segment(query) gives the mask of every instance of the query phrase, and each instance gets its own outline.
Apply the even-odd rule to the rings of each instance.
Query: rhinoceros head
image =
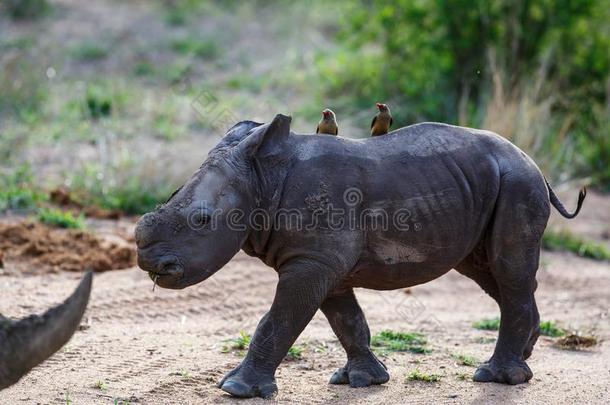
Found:
[[[289,135],[291,118],[278,114],[271,123],[265,125],[247,121],[239,123],[229,130],[217,146],[210,151],[207,159],[185,184],[172,195],[168,201],[154,211],[141,217],[136,227],[135,236],[138,249],[138,265],[150,275],[160,287],[178,289],[203,281],[222,267],[239,251],[252,230],[247,220],[254,209],[261,206],[262,199],[268,198],[261,188],[270,176],[263,176],[261,162],[265,161],[265,167],[274,166],[267,163],[280,159],[283,145]]]
[[[35,366],[49,357],[63,346],[70,338],[78,326],[86,308],[91,290],[92,276],[89,272],[83,279],[77,289],[63,304],[51,309],[41,316],[33,315],[17,321],[10,320],[0,316],[0,390],[12,385]]]

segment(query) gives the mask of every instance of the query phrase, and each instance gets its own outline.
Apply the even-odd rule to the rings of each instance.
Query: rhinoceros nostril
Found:
[[[180,264],[176,256],[171,255],[167,255],[160,258],[157,264],[157,270],[162,273],[169,269],[177,267],[180,267]]]

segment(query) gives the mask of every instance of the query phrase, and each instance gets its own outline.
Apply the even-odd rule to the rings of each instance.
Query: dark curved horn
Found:
[[[18,321],[9,321],[4,318],[0,317],[0,390],[13,384],[34,367],[48,358],[63,346],[71,337],[77,328],[85,311],[91,290],[92,278],[92,273],[88,272],[82,280],[73,294],[60,305],[49,310],[43,315],[32,315]]]

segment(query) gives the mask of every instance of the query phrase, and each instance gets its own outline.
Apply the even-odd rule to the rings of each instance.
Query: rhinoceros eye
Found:
[[[189,214],[187,218],[188,224],[191,229],[198,230],[203,228],[211,222],[211,216],[206,213],[202,209],[198,209],[193,211]]]

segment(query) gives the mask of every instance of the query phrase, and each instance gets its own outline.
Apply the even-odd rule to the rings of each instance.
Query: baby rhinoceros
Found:
[[[369,328],[352,289],[357,287],[381,290],[404,288],[427,282],[454,269],[478,283],[500,306],[501,322],[496,348],[490,360],[479,367],[474,375],[474,381],[522,384],[533,377],[526,362],[539,335],[539,316],[534,296],[541,241],[552,205],[565,217],[575,217],[586,195],[581,191],[576,212],[569,215],[533,161],[513,144],[495,133],[436,123],[424,123],[402,128],[385,136],[358,140],[336,137],[297,134],[290,131],[291,117],[279,115],[267,125],[247,121],[238,123],[228,131],[197,172],[164,205],[142,217],[137,226],[138,263],[161,287],[179,289],[201,282],[223,267],[240,249],[273,267],[280,277],[271,310],[260,321],[245,359],[218,384],[221,389],[237,397],[267,397],[276,393],[275,370],[318,309],[322,310],[347,354],[347,364],[334,373],[330,382],[360,387],[388,382],[388,370],[371,352]]]

